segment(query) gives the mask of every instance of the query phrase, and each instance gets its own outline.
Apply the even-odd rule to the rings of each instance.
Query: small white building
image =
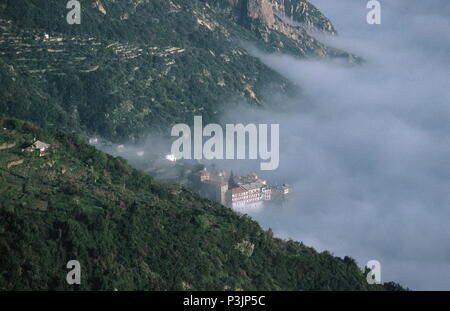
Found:
[[[272,192],[272,188],[271,188],[267,186],[263,186],[261,189],[261,194],[262,200],[266,201],[270,201],[272,198],[271,199]]]
[[[32,152],[38,149],[41,157],[44,156],[49,149],[51,145],[41,141],[37,140],[33,143],[33,144],[25,149],[27,151]]]
[[[169,154],[165,156],[165,159],[171,162],[175,162],[177,160],[175,155],[171,154]]]

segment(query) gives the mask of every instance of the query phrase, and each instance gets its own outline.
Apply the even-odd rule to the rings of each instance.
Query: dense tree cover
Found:
[[[230,2],[180,0],[82,1],[82,20],[80,25],[69,25],[66,21],[66,1],[52,0],[5,0],[0,3],[0,81],[0,116],[26,119],[44,127],[78,131],[91,135],[96,134],[115,141],[140,139],[151,131],[169,135],[170,127],[177,123],[191,121],[193,116],[201,114],[206,122],[218,122],[223,113],[231,110],[238,104],[246,103],[255,109],[270,106],[280,109],[280,101],[275,101],[266,94],[296,95],[297,87],[262,63],[259,59],[250,55],[243,46],[249,43],[269,52],[283,51],[299,56],[314,55],[349,56],[325,46],[305,32],[297,39],[266,27],[256,20],[249,24],[240,19],[239,7],[233,9]],[[329,21],[315,9],[307,14],[318,27]],[[100,4],[106,13],[99,9]]]
[[[206,122],[218,121],[220,115],[229,110],[236,104],[245,102],[256,108],[267,105],[263,93],[277,92],[294,94],[294,86],[246,52],[236,38],[255,42],[259,41],[251,31],[243,28],[205,6],[199,8],[196,1],[177,0],[172,3],[164,0],[146,1],[100,1],[107,13],[103,14],[92,4],[96,1],[82,2],[82,25],[68,25],[65,18],[67,11],[65,1],[49,0],[10,0],[0,3],[1,28],[0,63],[0,102],[0,116],[27,119],[44,127],[79,131],[91,135],[96,134],[115,141],[141,138],[151,131],[169,135],[170,127],[177,123],[191,121],[193,116],[201,114]],[[202,19],[212,24],[220,22],[213,31],[198,23]]]
[[[235,289],[260,290],[277,289],[298,290],[321,289],[387,290],[402,289],[396,283],[370,287],[352,258],[337,258],[327,252],[320,253],[298,242],[280,240],[251,220],[215,203],[201,198],[187,189],[157,182],[151,177],[131,168],[124,159],[111,157],[84,143],[83,136],[43,130],[29,123],[13,119],[2,119],[0,126],[0,145],[15,143],[15,147],[0,151],[0,289],[74,289],[66,283],[66,263],[74,258],[82,264],[82,290],[169,289]],[[108,14],[103,14],[88,1],[82,3],[82,25],[68,25],[65,19],[66,1],[46,0],[8,0],[0,2],[0,116],[11,116],[32,121],[44,127],[95,134],[115,140],[136,139],[150,130],[168,133],[167,128],[175,123],[191,120],[193,115],[202,114],[205,122],[217,121],[222,112],[232,109],[232,102],[246,101],[256,107],[265,106],[264,91],[293,94],[295,87],[250,55],[240,46],[239,39],[251,42],[265,50],[299,52],[298,43],[279,33],[271,32],[266,43],[261,37],[262,25],[243,22],[222,4],[219,12],[191,0],[100,1]],[[46,157],[23,151],[36,138],[49,143],[53,147]],[[303,49],[313,54],[315,49],[324,47],[313,41]],[[199,19],[210,24],[214,31],[199,23]]]
[[[0,290],[20,289],[143,290],[232,290],[236,289],[255,290],[365,290],[402,289],[398,284],[368,285],[363,273],[352,258],[338,258],[327,252],[319,253],[301,243],[274,238],[271,231],[265,231],[254,221],[178,186],[162,184],[145,174],[130,167],[124,159],[111,157],[84,143],[82,136],[42,130],[27,122],[3,118],[0,122],[0,144],[16,143],[15,147],[0,151]],[[74,259],[80,261],[82,268],[82,281],[80,286],[74,287],[66,283],[66,262]],[[21,150],[36,138],[51,144],[51,151],[44,158]],[[8,167],[10,163],[23,160],[22,164]]]

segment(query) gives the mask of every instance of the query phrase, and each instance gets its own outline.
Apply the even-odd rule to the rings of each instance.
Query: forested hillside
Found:
[[[201,198],[190,191],[178,186],[161,184],[149,176],[130,167],[124,159],[111,157],[84,143],[79,135],[44,131],[29,123],[11,119],[2,119],[0,126],[0,290],[66,290],[70,289],[93,290],[239,290],[368,290],[401,289],[397,284],[368,285],[364,274],[350,257],[338,258],[327,252],[319,253],[301,243],[274,238],[270,230],[265,232],[257,223],[218,204]],[[82,265],[82,280],[79,288],[66,284],[66,262],[77,259]],[[52,146],[42,158],[38,152],[22,151],[36,138]]]
[[[301,96],[303,86],[295,85],[269,68],[247,51],[250,45],[267,52],[282,52],[296,57],[321,59],[340,58],[350,63],[359,61],[358,57],[325,45],[314,37],[315,33],[335,35],[336,31],[330,21],[306,0],[81,0],[81,25],[68,25],[66,0],[2,0],[0,7],[0,290],[361,290],[402,290],[398,284],[368,285],[365,275],[351,257],[339,258],[327,252],[320,253],[298,242],[278,239],[249,218],[199,196],[180,186],[160,183],[150,176],[129,166],[125,159],[112,157],[85,143],[86,135],[98,135],[113,142],[138,140],[150,132],[168,135],[170,127],[179,122],[188,122],[195,115],[202,115],[204,122],[218,122],[223,113],[241,104],[258,109],[283,109],[282,103],[271,101],[270,95]],[[79,260],[82,270],[82,285],[72,286],[66,283],[66,265],[69,260]],[[50,145],[49,151],[27,150],[37,140]]]

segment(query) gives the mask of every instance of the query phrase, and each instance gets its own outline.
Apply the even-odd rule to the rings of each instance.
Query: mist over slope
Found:
[[[281,146],[280,169],[268,176],[271,180],[286,181],[294,184],[295,197],[288,207],[265,210],[252,216],[266,227],[272,227],[276,235],[292,238],[321,249],[327,249],[338,255],[353,253],[361,266],[373,258],[382,262],[382,280],[397,280],[415,290],[450,289],[450,254],[449,235],[450,171],[448,167],[450,156],[450,129],[448,121],[450,96],[448,85],[450,78],[450,41],[448,36],[450,8],[448,1],[418,2],[391,1],[382,3],[382,25],[372,25],[366,23],[367,10],[364,1],[327,1],[315,0],[314,4],[333,20],[341,36],[334,38],[321,38],[324,42],[360,55],[366,61],[360,66],[348,66],[339,62],[302,61],[286,55],[255,52],[264,63],[290,80],[303,86],[310,105],[293,100],[291,106],[296,107],[289,114],[277,113],[251,115],[257,122],[280,123]],[[241,112],[240,117],[245,120],[245,114]]]
[[[179,186],[159,183],[150,176],[130,167],[123,158],[114,158],[86,144],[80,135],[45,131],[29,123],[13,119],[0,119],[0,271],[0,290],[280,290],[397,290],[402,288],[396,284],[368,285],[364,274],[350,257],[338,258],[325,251],[320,253],[298,242],[274,238],[272,232],[263,230],[256,222],[216,203],[202,198],[188,190]],[[82,269],[81,283],[78,287],[66,283],[67,261],[76,259],[80,262]],[[52,146],[42,158],[38,152],[22,152],[22,146],[30,143],[36,136]]]
[[[0,60],[2,116],[13,116],[35,121],[43,126],[100,135],[112,140],[133,141],[150,131],[164,132],[176,122],[189,122],[194,115],[203,114],[205,121],[281,123],[281,162],[277,172],[263,173],[263,177],[293,184],[295,195],[290,205],[280,209],[269,209],[252,216],[266,227],[272,227],[276,236],[298,240],[321,250],[329,250],[339,256],[354,254],[360,266],[375,258],[382,263],[382,281],[397,280],[414,289],[448,289],[450,248],[447,244],[450,194],[447,163],[450,153],[448,116],[449,44],[447,37],[449,5],[443,1],[427,4],[417,1],[407,7],[397,2],[383,4],[383,24],[369,27],[365,21],[366,10],[364,1],[313,1],[336,25],[340,37],[327,37],[336,30],[323,15],[305,1],[275,1],[285,6],[307,7],[307,15],[298,17],[294,25],[310,25],[294,34],[282,14],[278,25],[268,9],[236,10],[240,1],[128,1],[137,5],[133,10],[122,2],[100,1],[108,14],[103,14],[97,5],[85,8],[89,22],[73,33],[62,23],[52,23],[64,4],[58,3],[48,11],[42,1],[7,1],[0,5],[3,46]],[[209,215],[210,202],[203,202],[196,216],[168,208],[164,211],[193,223],[187,227],[197,234],[222,229],[222,219]],[[123,213],[112,209],[121,203],[99,196],[94,201],[106,202],[104,210],[83,214],[87,223],[80,225],[90,243],[75,246],[77,252],[99,251],[85,246],[94,243],[88,229],[102,216]],[[342,284],[327,284],[325,274],[305,285],[301,281],[305,275],[300,272],[296,283],[281,285],[275,277],[261,288],[333,289]],[[186,280],[198,280],[190,271],[164,282],[150,265],[148,273],[161,288],[182,289]],[[245,281],[230,268],[228,276],[235,288],[259,289],[260,275],[256,271]],[[364,279],[349,258],[340,260],[325,253],[321,260],[339,263],[344,275],[347,268],[355,273],[358,286],[365,289]],[[167,255],[161,246],[159,254],[145,253],[129,275],[119,266],[116,275],[141,278],[137,273],[149,257],[154,263]],[[228,283],[205,276],[193,288],[224,288]],[[15,217],[23,223],[37,214],[45,224],[45,217],[30,204],[30,210],[19,210]],[[287,267],[303,246],[282,244],[287,250]],[[117,224],[132,232],[116,232],[121,239],[137,235],[120,216]],[[244,161],[227,165],[257,172],[256,165]],[[268,113],[234,106],[241,101],[252,107],[276,108]],[[178,199],[170,203],[171,193],[161,186],[163,204],[182,204]],[[361,56],[366,60],[361,66],[347,66],[356,58],[342,49]],[[155,205],[149,210],[138,208],[135,215],[162,212]],[[244,235],[236,235],[223,253],[231,251]],[[245,49],[234,37],[255,45],[257,50]],[[192,205],[202,200],[189,192],[185,196]],[[75,218],[79,216],[75,201],[67,210]],[[137,174],[122,162],[110,161],[121,169]],[[310,257],[298,264],[302,268],[318,254],[308,250]],[[110,288],[116,284],[112,278],[95,288]],[[297,91],[295,85],[301,85],[302,97],[286,99]],[[6,257],[4,262],[14,268],[21,268],[20,264]],[[255,237],[266,236],[251,222]],[[212,273],[216,260],[204,259]],[[54,209],[56,218],[66,216],[66,211]],[[4,219],[13,215],[16,207],[12,204]],[[158,198],[158,193],[144,194],[136,190],[144,197]],[[44,32],[49,32],[53,41],[42,40]],[[47,233],[33,227],[39,235],[47,238]],[[27,285],[33,286],[32,274],[28,274]],[[283,114],[277,105],[292,109]],[[307,62],[293,55],[316,59]],[[257,258],[267,264],[262,251]],[[213,205],[228,216],[233,214]],[[29,3],[40,9],[34,13]],[[67,242],[76,243],[71,235]],[[7,278],[20,278],[16,273]],[[20,244],[19,253],[27,244]],[[19,14],[22,8],[29,14]]]

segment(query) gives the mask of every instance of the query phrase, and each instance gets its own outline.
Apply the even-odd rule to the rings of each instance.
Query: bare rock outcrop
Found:
[[[272,27],[275,22],[275,18],[273,10],[272,3],[268,0],[248,0],[247,7],[247,12],[248,16],[252,19],[259,19],[266,25],[270,28]]]

